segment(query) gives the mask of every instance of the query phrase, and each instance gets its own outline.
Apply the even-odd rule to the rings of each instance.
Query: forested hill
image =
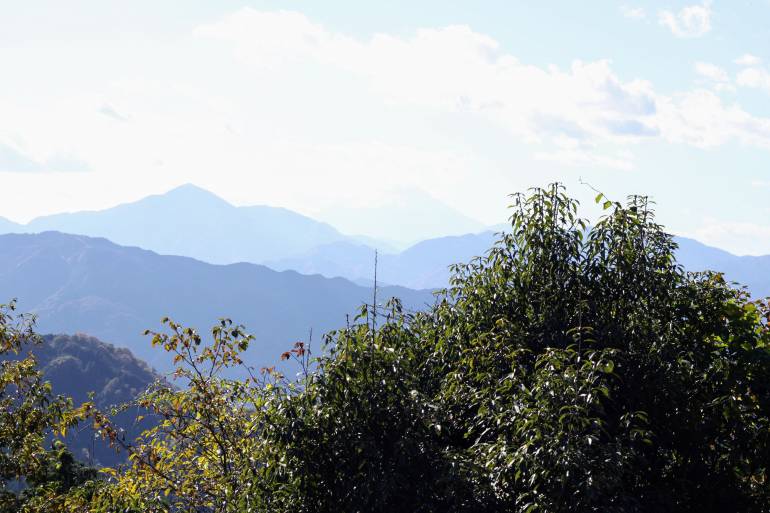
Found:
[[[161,378],[144,362],[134,356],[129,350],[116,347],[84,334],[67,335],[59,334],[55,335],[49,334],[42,337],[41,343],[26,346],[22,357],[29,352],[33,353],[45,380],[51,382],[53,394],[71,397],[76,405],[92,400],[98,408],[107,411],[136,399],[152,383]],[[125,455],[117,452],[101,441],[95,439],[93,430],[85,424],[69,432],[67,438],[68,445],[80,461],[111,465],[125,460]],[[116,415],[113,422],[124,430],[127,439],[133,439],[154,421],[148,414],[143,421],[136,422],[137,411],[134,407]],[[6,359],[8,355],[0,355],[0,360]],[[88,397],[93,392],[93,398]]]
[[[94,392],[93,399],[97,406],[104,408],[129,401],[145,390],[150,383],[160,378],[147,363],[137,358],[127,348],[119,348],[85,334],[49,334],[43,336],[43,343],[30,348],[35,355],[40,369],[52,384],[55,393],[62,393],[71,397],[77,402],[89,401],[89,393]]]
[[[164,256],[142,249],[118,246],[106,240],[51,232],[33,235],[11,234],[0,236],[0,298],[19,298],[19,310],[38,314],[38,327],[41,332],[87,333],[117,345],[130,348],[136,355],[162,371],[168,370],[168,362],[150,347],[150,339],[141,335],[145,329],[159,329],[161,317],[168,316],[205,333],[222,315],[244,324],[258,338],[247,354],[249,361],[258,366],[275,363],[281,353],[297,340],[307,340],[310,329],[314,334],[317,349],[322,334],[345,325],[347,314],[355,315],[361,304],[372,301],[372,289],[356,285],[348,280],[303,275],[292,271],[278,272],[263,266],[250,264],[214,265],[184,257]],[[380,298],[400,297],[408,308],[418,308],[433,301],[433,293],[398,287],[383,287],[378,292]]]

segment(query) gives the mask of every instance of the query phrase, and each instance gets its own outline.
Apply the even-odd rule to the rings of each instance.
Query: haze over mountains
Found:
[[[378,256],[378,280],[383,283],[400,285],[412,288],[440,288],[447,286],[450,273],[449,266],[455,263],[466,262],[476,256],[481,256],[490,248],[497,238],[496,233],[491,230],[482,233],[443,237],[420,242],[399,253],[390,254],[381,252]],[[268,266],[278,270],[292,269],[305,274],[317,273],[328,277],[341,276],[360,283],[371,284],[374,270],[374,249],[364,245],[342,241],[319,246],[302,255],[266,262]]]
[[[160,195],[150,196],[139,201],[101,211],[60,214],[38,218],[23,226],[0,218],[0,233],[19,232],[37,233],[48,230],[106,238],[117,244],[140,247],[162,254],[188,256],[210,263],[221,264],[244,262],[264,264],[275,270],[294,270],[304,274],[320,274],[326,277],[343,277],[360,285],[371,286],[373,282],[375,248],[379,250],[378,279],[381,284],[399,285],[415,289],[446,287],[450,264],[466,261],[485,252],[497,238],[492,230],[423,240],[399,252],[388,243],[371,237],[346,235],[330,225],[282,208],[265,206],[236,207],[207,191],[189,184]],[[686,238],[678,238],[681,247],[677,255],[688,270],[715,269],[725,271],[727,278],[747,285],[755,295],[770,295],[770,257],[740,257]],[[340,207],[351,225],[363,229],[375,219],[386,225],[386,219],[373,214],[379,207],[351,210]],[[457,218],[457,229],[472,230],[481,226],[445,209],[430,207],[434,214]],[[432,218],[423,218],[415,212],[415,223],[429,225],[436,221]]]
[[[390,241],[402,249],[417,243],[423,240],[450,235],[461,235],[483,231],[486,227],[478,221],[467,216],[424,192],[413,189],[400,189],[395,197],[378,198],[381,204],[356,206],[343,204],[320,211],[317,215],[345,233],[360,233],[369,235],[378,241]],[[408,219],[408,222],[398,222],[396,218],[400,220]],[[398,211],[398,216],[393,215]],[[379,249],[384,249],[380,244]]]
[[[101,211],[87,211],[54,215],[37,218],[25,225],[12,224],[0,227],[7,232],[19,232],[36,233],[53,230],[62,232],[106,238],[118,244],[142,247],[163,254],[191,256],[211,263],[260,262],[303,252],[321,244],[344,240],[355,240],[341,234],[331,226],[282,208],[264,206],[236,207],[209,192],[192,185],[184,185],[161,195],[150,196],[136,202],[121,205]]]
[[[450,273],[449,266],[455,263],[468,261],[473,257],[483,255],[497,239],[497,232],[488,231],[483,233],[452,237],[445,237],[423,241],[400,253],[379,255],[378,276],[383,283],[397,284],[413,288],[441,288],[448,284]],[[675,237],[679,247],[677,258],[687,271],[717,270],[725,274],[726,279],[745,285],[755,297],[770,296],[770,256],[737,256],[723,250],[711,247],[689,238]],[[339,276],[361,283],[371,283],[373,268],[374,249],[365,246],[341,242],[320,246],[303,255],[281,260],[267,262],[268,266],[278,270],[293,269],[306,274],[318,273],[328,277]]]
[[[756,256],[737,256],[723,250],[705,245],[695,240],[678,236],[676,240],[679,245],[677,256],[679,262],[688,270],[695,271],[712,270],[723,272],[727,279],[747,287],[754,297],[770,297],[770,255]]]
[[[158,350],[150,348],[150,340],[140,334],[146,329],[161,329],[160,320],[165,315],[205,333],[222,316],[244,324],[258,338],[246,354],[255,366],[275,364],[280,354],[298,340],[307,340],[310,328],[315,334],[316,347],[320,346],[321,335],[345,325],[347,313],[354,316],[361,304],[372,301],[372,290],[340,278],[330,279],[319,275],[307,276],[292,271],[278,272],[260,265],[250,264],[213,265],[187,257],[165,256],[140,248],[119,246],[105,239],[51,232],[38,234],[9,234],[0,236],[0,298],[18,298],[19,310],[37,313],[39,331],[45,333],[70,333],[83,332],[130,349],[140,358],[162,371],[169,371],[169,359]],[[401,287],[382,287],[378,293],[380,298],[400,297],[408,308],[418,308],[434,300],[431,291],[416,291]]]

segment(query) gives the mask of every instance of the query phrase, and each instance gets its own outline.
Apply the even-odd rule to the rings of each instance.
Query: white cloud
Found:
[[[750,146],[770,149],[770,119],[753,116],[736,104],[727,105],[712,91],[700,89],[666,98],[659,98],[659,113],[658,120],[664,138],[670,142],[690,145],[701,148],[712,148],[734,141]]]
[[[494,39],[462,26],[420,30],[410,38],[379,34],[364,42],[333,32],[297,13],[267,13],[245,8],[214,24],[199,28],[198,34],[228,41],[242,60],[254,67],[274,66],[278,60],[316,62],[331,71],[350,73],[365,80],[368,88],[390,104],[442,111],[469,113],[497,123],[519,139],[530,143],[553,145],[570,151],[558,153],[560,160],[627,168],[629,163],[616,155],[600,152],[599,146],[609,144],[624,146],[654,137],[703,148],[717,146],[733,140],[770,149],[770,120],[753,116],[736,105],[728,105],[711,92],[701,89],[668,96],[657,93],[650,82],[643,80],[624,81],[614,73],[610,61],[575,62],[567,69],[529,65],[502,51]],[[709,28],[710,9],[705,5],[686,7],[676,17],[678,29],[692,31]],[[728,73],[713,64],[697,63],[695,71],[726,86],[729,82]]]
[[[735,87],[732,82],[727,72],[722,68],[713,64],[704,62],[696,62],[694,68],[697,74],[704,78],[706,82],[718,91],[734,91]]]
[[[695,71],[700,75],[716,82],[729,82],[729,76],[725,70],[713,64],[704,62],[696,62],[695,66]]]
[[[344,73],[351,73],[365,80],[367,88],[389,104],[430,110],[468,113],[494,122],[518,138],[531,143],[557,144],[566,139],[579,146],[571,152],[586,155],[585,162],[610,162],[616,167],[616,158],[609,159],[595,153],[595,143],[611,140],[624,144],[655,134],[655,129],[648,124],[654,119],[655,101],[650,83],[642,80],[622,81],[614,74],[608,61],[583,62],[576,61],[567,69],[529,65],[500,50],[497,41],[463,26],[451,26],[439,29],[423,29],[408,38],[379,34],[367,41],[360,41],[330,32],[300,15],[285,13],[264,13],[245,8],[216,24],[199,28],[198,35],[226,40],[235,45],[236,54],[251,66],[272,68],[279,61],[312,61]],[[273,31],[280,34],[277,41],[269,41]]]
[[[625,17],[633,19],[642,19],[646,17],[646,11],[641,7],[633,7],[626,5],[620,7],[621,14]]]
[[[762,66],[762,60],[758,57],[751,54],[745,54],[734,61],[743,68],[737,73],[735,81],[737,85],[749,88],[761,89],[770,93],[770,72],[766,67]]]
[[[736,77],[736,83],[739,85],[744,87],[761,89],[770,92],[770,72],[763,68],[757,67],[749,67],[741,70]]]
[[[677,13],[668,10],[664,10],[659,13],[659,23],[664,26],[670,29],[675,36],[683,38],[691,38],[700,37],[711,31],[711,19],[712,13],[709,2],[698,5],[694,5],[686,6]]]
[[[2,53],[3,62],[16,60],[2,82],[0,130],[22,133],[35,162],[44,162],[56,155],[78,155],[98,173],[69,175],[66,182],[51,174],[46,187],[66,188],[69,198],[53,190],[41,201],[46,209],[99,208],[192,181],[238,203],[270,203],[310,213],[340,202],[366,201],[396,185],[426,190],[447,203],[462,205],[471,217],[494,221],[498,213],[489,206],[506,192],[545,182],[545,173],[568,179],[553,162],[590,169],[628,170],[635,166],[638,147],[652,148],[648,141],[709,148],[735,142],[770,150],[770,122],[715,94],[712,81],[723,76],[716,67],[700,66],[707,85],[678,93],[663,93],[644,77],[622,76],[609,60],[575,61],[567,66],[532,65],[505,50],[495,39],[464,26],[421,29],[409,34],[378,34],[362,39],[328,28],[299,13],[243,9],[196,29],[195,36],[154,42],[143,49],[130,40],[124,49],[88,44],[65,51],[71,58],[55,89],[41,86],[34,94],[24,94],[31,84],[48,84],[45,65],[28,71],[42,76],[25,76],[30,58],[23,51]],[[0,204],[24,217],[44,207],[16,200],[37,184],[30,174],[16,173],[0,186]],[[114,68],[94,70],[93,62],[116,63]],[[46,48],[40,53],[55,62],[57,49]],[[511,170],[528,166],[538,169],[530,174]]]
[[[758,57],[751,54],[745,54],[737,59],[736,58],[735,63],[741,66],[756,66],[761,63],[761,59]]]

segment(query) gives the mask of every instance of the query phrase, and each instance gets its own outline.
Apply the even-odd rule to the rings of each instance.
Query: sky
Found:
[[[451,210],[481,225],[496,225],[506,220],[507,194],[559,180],[595,216],[594,188],[619,201],[630,194],[649,194],[657,203],[658,220],[671,231],[740,254],[770,254],[770,0],[635,2],[392,0],[387,2],[258,0],[0,1],[0,216],[19,222],[50,213],[104,208],[193,182],[238,205],[264,204],[284,207],[331,222],[346,232],[382,236],[409,225],[415,200]],[[457,216],[446,215],[445,233],[455,232]]]

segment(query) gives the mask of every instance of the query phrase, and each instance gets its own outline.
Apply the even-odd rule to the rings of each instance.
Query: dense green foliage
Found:
[[[770,498],[767,466],[770,458],[770,307],[726,283],[719,274],[686,274],[674,260],[675,243],[655,221],[647,199],[633,196],[625,206],[596,197],[606,213],[590,227],[578,216],[578,204],[556,186],[513,197],[511,228],[486,255],[455,267],[452,284],[426,313],[405,313],[398,301],[366,306],[352,324],[327,335],[323,356],[313,358],[308,343],[299,342],[281,358],[297,363],[298,379],[288,379],[274,369],[249,370],[248,380],[229,379],[232,367],[247,368],[240,355],[253,340],[242,327],[224,320],[213,329],[209,344],[196,332],[167,320],[167,330],[153,334],[153,343],[171,354],[181,386],[159,383],[137,400],[156,423],[136,441],[124,440],[111,419],[89,403],[62,415],[66,423],[88,418],[105,439],[131,453],[127,468],[105,469],[102,484],[61,491],[79,511],[238,512],[247,511],[306,512],[651,512],[766,511]]]

